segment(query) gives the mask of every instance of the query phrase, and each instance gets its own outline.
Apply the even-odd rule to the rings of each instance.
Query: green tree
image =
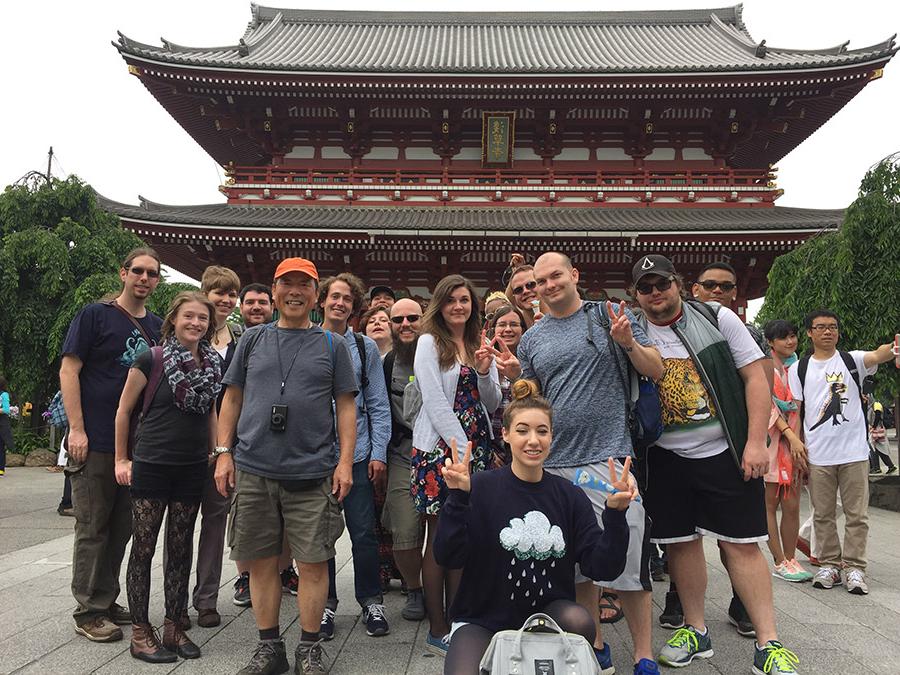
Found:
[[[69,324],[80,307],[121,289],[118,273],[121,262],[130,250],[145,244],[136,235],[122,228],[117,217],[98,208],[93,190],[74,176],[67,179],[10,186],[0,195],[0,305],[4,310],[0,328],[0,369],[21,401],[30,400],[34,406],[33,420],[40,420],[40,413],[58,387],[59,352]],[[189,285],[161,283],[148,304],[153,311],[163,313],[173,294]]]
[[[778,318],[791,320],[800,326],[805,315],[816,308],[827,307],[841,316],[841,349],[872,349],[891,340],[900,329],[900,194],[900,156],[896,155],[884,160],[868,171],[862,181],[857,199],[848,208],[840,231],[820,235],[811,239],[793,251],[778,258],[768,274],[769,288],[757,321],[761,323]],[[900,372],[891,363],[880,367],[876,377],[876,396],[885,399],[896,398],[900,392]],[[800,351],[805,351],[810,345],[802,328]]]

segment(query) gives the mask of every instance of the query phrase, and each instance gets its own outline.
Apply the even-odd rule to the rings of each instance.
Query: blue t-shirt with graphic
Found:
[[[129,369],[137,356],[159,342],[162,319],[149,311],[137,321],[151,340],[150,346],[135,325],[118,308],[102,303],[94,303],[87,306],[78,313],[71,323],[62,348],[62,354],[78,357],[83,365],[80,374],[82,412],[90,451],[114,453],[115,447],[114,421],[119,400]]]

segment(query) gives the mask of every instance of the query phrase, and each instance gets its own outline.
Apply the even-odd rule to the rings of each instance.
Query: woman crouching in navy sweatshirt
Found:
[[[590,613],[575,602],[575,565],[579,563],[582,574],[594,579],[616,578],[624,569],[629,535],[624,512],[636,494],[622,478],[612,484],[619,491],[608,496],[602,531],[587,497],[579,487],[543,471],[552,437],[552,408],[539,394],[536,383],[522,379],[512,385],[512,400],[504,412],[503,438],[511,447],[512,465],[469,476],[469,446],[461,462],[454,451],[442,471],[450,493],[441,513],[435,544],[436,561],[447,568],[463,568],[461,582],[450,609],[452,624],[451,641],[444,668],[444,675],[478,675],[479,663],[495,632],[519,628],[530,615],[538,611],[550,615],[563,630],[582,635],[592,645],[596,631]],[[611,477],[618,477],[611,466]]]

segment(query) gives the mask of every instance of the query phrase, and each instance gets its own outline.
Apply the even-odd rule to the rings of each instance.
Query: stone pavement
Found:
[[[0,482],[0,673],[112,673],[234,673],[247,662],[257,638],[251,611],[231,604],[231,587],[235,574],[233,564],[224,558],[223,589],[219,606],[224,622],[216,629],[193,628],[189,634],[203,649],[202,659],[155,666],[137,662],[128,655],[129,627],[124,642],[103,645],[90,643],[72,631],[70,583],[73,521],[55,513],[64,478],[39,468],[14,468]],[[870,512],[870,596],[851,596],[842,589],[822,591],[773,579],[780,634],[784,643],[799,654],[803,674],[900,673],[900,514],[874,509]],[[339,598],[336,639],[326,647],[335,675],[403,674],[424,675],[441,673],[442,659],[429,655],[423,647],[427,624],[404,621],[399,614],[404,599],[396,589],[385,597],[392,633],[377,640],[366,636],[353,597],[349,539],[345,536],[339,543]],[[736,635],[725,619],[731,589],[713,544],[707,543],[709,582],[707,613],[715,650],[713,659],[693,663],[688,674],[749,672],[752,642]],[[629,673],[630,640],[624,620],[605,632],[620,673]],[[280,622],[291,654],[299,638],[295,602],[285,595]],[[151,621],[161,625],[163,614],[160,556],[154,561]],[[654,623],[667,585],[659,582],[654,588]],[[658,649],[667,633],[655,626],[652,639]]]

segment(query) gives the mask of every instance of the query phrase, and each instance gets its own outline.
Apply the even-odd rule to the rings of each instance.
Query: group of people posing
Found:
[[[359,278],[346,272],[321,281],[312,261],[288,257],[277,266],[272,284],[242,287],[235,272],[216,265],[205,270],[200,291],[179,293],[162,320],[144,307],[159,280],[160,259],[151,249],[137,249],[121,265],[122,290],[114,300],[88,305],[74,318],[62,349],[61,389],[69,426],[66,442],[76,521],[72,584],[76,632],[98,643],[123,639],[120,625],[132,624],[131,655],[152,663],[200,657],[188,611],[195,520],[201,515],[196,584],[190,597],[200,627],[220,624],[217,604],[226,538],[237,573],[234,603],[253,606],[259,636],[245,673],[283,673],[290,669],[278,618],[283,591],[297,595],[301,632],[295,656],[296,673],[328,673],[322,642],[335,637],[335,544],[346,526],[352,543],[354,589],[368,636],[390,632],[382,596],[382,565],[387,540],[407,592],[402,618],[428,621],[427,649],[445,657],[444,673],[474,675],[494,633],[519,626],[537,610],[591,642],[601,673],[615,672],[598,613],[601,586],[618,599],[632,637],[634,674],[658,673],[658,663],[679,667],[714,654],[705,618],[706,568],[702,537],[715,538],[735,592],[728,619],[754,640],[753,673],[794,673],[800,660],[777,640],[770,569],[758,543],[768,541],[776,576],[795,582],[813,577],[796,562],[800,491],[807,482],[814,511],[812,544],[821,566],[812,584],[867,594],[865,568],[868,450],[861,380],[893,356],[889,343],[871,352],[838,351],[839,321],[829,310],[817,310],[804,319],[814,352],[796,362],[797,329],[787,321],[771,322],[760,335],[728,308],[735,296],[736,274],[725,262],[712,264],[689,289],[670,261],[654,253],[639,258],[632,271],[634,306],[581,300],[578,271],[564,253],[546,252],[531,265],[514,255],[505,293],[488,295],[483,312],[475,287],[462,275],[448,275],[437,284],[426,309],[382,286],[367,292]],[[651,647],[651,560],[663,546],[672,583],[661,621],[675,632],[656,655]],[[662,433],[635,452],[633,409],[639,390],[659,399]],[[149,620],[150,570],[164,516],[164,619],[161,637]],[[128,540],[127,608],[118,604],[120,570]],[[843,549],[836,528],[838,492],[846,519]],[[239,299],[243,326],[228,323]]]

